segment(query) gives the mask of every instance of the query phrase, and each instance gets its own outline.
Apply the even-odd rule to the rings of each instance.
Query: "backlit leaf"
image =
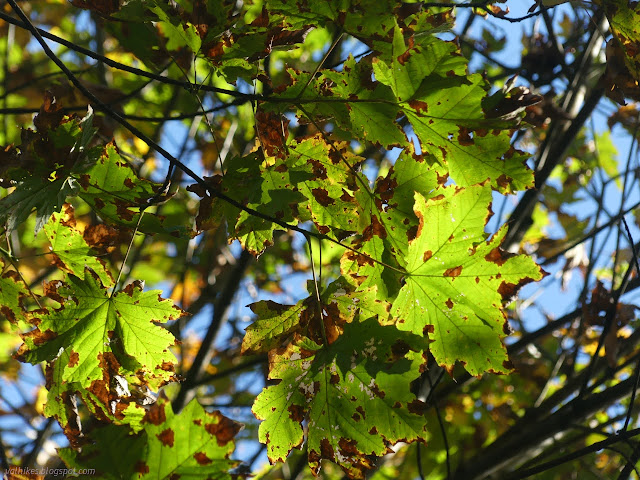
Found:
[[[424,406],[409,390],[409,384],[419,376],[419,367],[424,361],[419,353],[410,351],[410,345],[420,344],[422,338],[399,332],[394,327],[383,327],[374,319],[346,324],[342,335],[331,345],[323,348],[308,340],[279,350],[270,357],[270,378],[280,380],[277,385],[266,388],[255,401],[253,411],[258,418],[264,420],[260,426],[260,440],[267,443],[267,451],[271,461],[283,460],[292,448],[299,447],[304,437],[301,422],[308,421],[306,437],[310,467],[317,473],[322,458],[336,462],[353,478],[364,478],[364,472],[373,466],[367,455],[381,455],[389,451],[391,446],[400,441],[409,442],[426,438],[425,420],[422,414]]]
[[[54,263],[60,268],[78,277],[83,276],[85,267],[91,268],[98,276],[103,284],[108,287],[113,286],[114,280],[101,259],[91,254],[91,250],[80,232],[75,228],[76,224],[72,206],[66,203],[60,213],[53,214],[49,222],[43,227],[51,245],[51,251],[54,256]]]
[[[542,273],[529,256],[510,256],[498,248],[507,230],[503,228],[487,242],[484,227],[488,219],[491,191],[486,185],[462,189],[455,187],[441,188],[440,194],[427,200],[417,192],[414,210],[420,221],[416,238],[411,241],[407,256],[407,273],[405,283],[393,304],[391,312],[399,329],[427,335],[433,341],[428,348],[440,364],[451,369],[457,360],[462,362],[471,374],[478,375],[487,370],[506,373],[510,370],[506,351],[501,341],[507,327],[502,305],[521,285],[542,278]]]
[[[174,413],[170,403],[163,398],[149,408],[141,422],[143,430],[136,435],[131,435],[125,427],[111,425],[97,429],[91,435],[93,443],[83,448],[81,453],[69,448],[60,450],[60,454],[67,464],[79,469],[93,468],[102,479],[159,479],[198,478],[232,479],[229,470],[239,463],[228,458],[234,449],[234,438],[242,426],[217,412],[207,412],[194,399],[178,414]]]
[[[61,304],[59,308],[39,313],[33,323],[38,327],[23,336],[24,343],[17,354],[20,359],[31,363],[48,362],[48,374],[54,383],[50,388],[46,411],[57,416],[64,425],[68,419],[69,403],[76,393],[105,415],[114,415],[122,409],[130,408],[128,401],[116,405],[122,396],[116,387],[116,376],[121,377],[131,387],[155,390],[172,379],[175,359],[169,348],[174,342],[173,336],[165,329],[155,324],[179,317],[182,312],[171,301],[160,299],[158,290],[145,292],[139,282],[130,284],[123,290],[110,295],[92,270],[85,270],[84,280],[69,274],[67,284],[56,280],[49,285],[46,292],[49,297]]]

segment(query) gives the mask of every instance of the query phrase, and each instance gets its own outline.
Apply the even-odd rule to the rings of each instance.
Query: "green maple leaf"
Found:
[[[139,178],[132,168],[120,154],[118,149],[114,143],[110,143],[103,147],[96,147],[87,152],[88,159],[84,166],[75,170],[73,174],[79,184],[78,195],[92,207],[99,216],[106,220],[130,227],[135,227],[138,223],[141,207],[147,205],[147,201],[154,196],[160,185],[150,181]],[[152,232],[165,232],[161,218],[146,211],[139,225],[140,230]]]
[[[169,301],[161,299],[157,290],[144,292],[141,283],[135,282],[110,296],[94,272],[86,269],[83,279],[69,274],[67,284],[60,281],[51,282],[46,289],[47,295],[62,305],[58,308],[39,313],[33,323],[38,325],[35,329],[23,335],[24,343],[16,354],[20,360],[32,363],[47,362],[50,391],[45,413],[56,416],[65,427],[70,418],[72,396],[79,393],[92,411],[123,419],[125,410],[134,417],[140,417],[133,400],[120,402],[122,395],[118,388],[117,382],[126,382],[132,388],[155,390],[174,378],[173,367],[176,359],[169,349],[174,342],[173,336],[165,329],[155,324],[179,317],[182,312]]]
[[[522,285],[542,278],[541,270],[530,257],[522,255],[510,257],[498,248],[506,232],[504,227],[487,242],[484,227],[490,214],[491,191],[486,185],[464,188],[446,187],[439,189],[439,194],[427,200],[416,192],[414,210],[419,219],[419,228],[415,239],[410,243],[406,259],[407,269],[406,282],[393,303],[391,313],[399,329],[427,335],[431,341],[429,349],[439,364],[451,369],[457,360],[462,362],[471,374],[478,375],[486,371],[509,372],[507,353],[501,341],[504,334],[506,319],[502,306],[505,298],[509,297]]]
[[[48,93],[45,97],[45,103],[35,121],[39,126],[38,133],[26,129],[23,135],[23,143],[18,151],[14,148],[10,154],[15,155],[15,164],[9,163],[9,168],[12,172],[12,179],[16,180],[15,190],[0,201],[0,225],[4,224],[8,232],[13,231],[28,218],[35,208],[36,212],[35,234],[37,234],[48,221],[51,214],[60,210],[67,197],[76,194],[79,186],[70,175],[72,168],[84,159],[84,151],[96,132],[92,127],[93,112],[90,107],[88,114],[82,119],[75,116],[57,118],[51,103],[52,98]],[[56,124],[48,125],[48,118],[52,115],[56,118]]]
[[[28,218],[34,209],[37,211],[35,233],[39,232],[49,219],[52,213],[60,210],[67,197],[76,193],[78,186],[71,178],[57,178],[52,181],[34,177],[28,177],[16,185],[16,189],[8,196],[0,200],[0,223],[5,225],[7,232],[13,231]]]
[[[308,201],[302,206],[306,208],[319,231],[335,238],[347,233],[355,232],[363,228],[363,225],[368,224],[366,216],[367,208],[363,207],[368,193],[368,179],[356,171],[363,159],[347,152],[344,144],[335,141],[331,146],[319,134],[314,137],[300,142],[290,142],[288,153],[288,161],[291,166],[290,171],[297,189]],[[299,216],[304,219],[304,215]]]
[[[340,335],[342,326],[347,323],[351,323],[358,314],[365,318],[378,317],[381,322],[388,317],[390,304],[377,299],[377,287],[357,291],[346,279],[340,277],[329,285],[321,295],[321,305],[318,307],[313,284],[308,286],[313,295],[300,301],[295,305],[283,305],[270,301],[262,301],[249,305],[258,318],[247,329],[242,345],[242,354],[251,353],[267,352],[281,345],[286,338],[291,336],[295,332],[299,332],[303,330],[307,333],[312,332],[320,339],[322,335],[318,330],[318,326],[313,325],[314,318],[318,318],[318,314],[321,310],[327,336],[333,340],[334,336]]]
[[[315,81],[319,93],[323,92],[323,85],[327,83],[336,85],[332,89],[333,96],[345,99],[344,103],[329,102],[324,104],[319,97],[316,114],[331,114],[342,128],[358,138],[380,144],[388,148],[407,144],[407,138],[402,129],[395,121],[398,111],[393,95],[388,87],[378,82],[371,82],[372,69],[370,64],[362,62],[357,63],[351,55],[345,63],[342,72],[327,71]]]
[[[372,66],[377,80],[391,88],[400,111],[406,115],[420,141],[422,148],[448,168],[451,175],[458,185],[469,186],[491,179],[493,187],[507,194],[533,185],[533,174],[524,163],[527,157],[510,148],[510,137],[507,131],[498,133],[497,129],[507,128],[510,124],[498,119],[487,119],[481,107],[482,101],[486,96],[486,82],[479,74],[471,75],[466,74],[466,62],[452,45],[432,37],[427,37],[415,46],[412,38],[407,46],[400,28],[396,28],[390,54],[378,58]],[[495,134],[489,132],[496,129]]]
[[[300,445],[304,437],[301,422],[307,420],[307,444],[310,468],[317,473],[322,458],[338,463],[352,478],[364,478],[364,471],[372,466],[368,455],[381,455],[391,450],[390,446],[400,441],[409,442],[425,439],[426,433],[425,419],[422,413],[424,406],[410,391],[409,384],[421,374],[419,368],[423,361],[422,355],[409,350],[410,345],[420,345],[422,338],[399,332],[396,328],[381,326],[374,317],[363,322],[355,321],[344,326],[344,333],[333,343],[323,348],[308,339],[303,339],[296,345],[290,344],[271,357],[269,378],[280,380],[277,385],[266,388],[255,401],[253,411],[257,418],[262,420],[259,431],[259,439],[266,444],[270,461],[283,461],[291,450]]]
[[[432,35],[425,35],[417,38],[412,36],[408,46],[405,42],[404,34],[400,28],[395,27],[393,37],[393,42],[389,43],[375,42],[376,49],[380,50],[382,54],[373,60],[373,68],[378,81],[391,87],[398,101],[410,100],[418,90],[425,79],[434,73],[443,76],[449,74],[466,75],[467,61],[459,52],[454,43],[444,41]]]
[[[611,29],[616,39],[623,48],[621,50],[624,54],[624,61],[632,77],[636,79],[640,79],[640,53],[639,49],[640,43],[640,12],[637,7],[631,9],[631,4],[622,0],[614,0],[604,4],[607,16],[611,24]]]
[[[356,61],[351,56],[346,60],[343,71],[322,70],[319,76],[312,78],[310,73],[288,70],[291,85],[279,95],[283,99],[290,98],[293,104],[301,103],[299,108],[304,116],[332,119],[342,131],[341,135],[346,139],[355,136],[364,141],[370,141],[388,148],[404,145],[407,141],[407,137],[395,120],[398,110],[393,94],[387,86],[371,80],[372,69],[370,64]]]
[[[83,276],[85,267],[91,268],[98,276],[103,284],[108,287],[113,286],[114,280],[102,260],[91,254],[91,249],[84,239],[81,233],[75,229],[76,222],[73,213],[73,206],[65,204],[60,213],[53,214],[50,220],[44,227],[45,233],[51,244],[51,251],[54,256],[54,262],[60,268],[78,277]]]
[[[68,448],[60,449],[59,454],[68,466],[79,469],[94,468],[101,479],[163,479],[188,478],[211,479],[232,479],[229,471],[240,463],[229,459],[235,447],[234,438],[242,426],[217,412],[206,412],[196,400],[192,400],[179,414],[174,414],[171,403],[161,397],[157,403],[148,408],[141,422],[144,430],[133,436],[126,427],[111,425],[94,430],[91,435],[92,444],[84,446],[81,452]]]
[[[201,45],[201,39],[194,24],[181,22],[178,16],[173,19],[163,10],[162,6],[165,2],[157,2],[161,5],[157,5],[149,8],[156,14],[160,20],[158,24],[164,35],[168,40],[164,48],[171,50],[176,50],[186,45],[195,53],[199,52]],[[178,19],[178,25],[172,24]]]
[[[418,220],[413,211],[415,191],[420,193],[428,199],[447,178],[447,174],[437,163],[431,164],[429,155],[419,156],[415,154],[412,147],[408,147],[398,158],[385,177],[377,179],[374,190],[378,222],[382,228],[372,232],[386,240],[398,263],[404,266],[404,260],[409,242],[416,233]]]
[[[260,301],[250,305],[251,309],[259,318],[247,328],[242,344],[242,354],[264,352],[266,352],[277,346],[282,340],[293,332],[298,326],[301,312],[305,307],[302,300],[295,305],[281,305],[271,301]]]
[[[380,235],[374,235],[364,241],[354,241],[349,244],[355,250],[347,250],[340,260],[341,274],[352,284],[363,290],[375,288],[378,293],[378,298],[383,300],[393,298],[400,288],[398,272],[403,270],[392,270],[400,267],[395,256],[392,252],[392,247],[387,239],[383,239]]]
[[[290,141],[278,155],[262,160],[255,154],[233,159],[224,177],[214,177],[215,188],[256,211],[287,223],[313,220],[319,231],[335,238],[343,237],[360,230],[369,224],[366,205],[371,199],[372,195],[368,188],[368,179],[356,171],[362,159],[346,151],[345,145],[338,142],[330,145],[319,135],[299,142]],[[244,248],[255,254],[260,254],[273,243],[273,231],[283,228],[275,223],[209,197],[196,186],[191,186],[191,190],[203,196],[197,221],[199,229],[219,227],[223,215],[232,228],[230,238],[240,240]],[[243,192],[244,198],[238,198],[238,192]]]
[[[0,276],[0,312],[6,319],[15,324],[25,319],[24,314],[24,310],[22,304],[22,300],[29,295],[29,291],[26,285],[18,273],[13,270],[3,271],[5,267],[4,261],[0,258],[0,272],[4,272]]]

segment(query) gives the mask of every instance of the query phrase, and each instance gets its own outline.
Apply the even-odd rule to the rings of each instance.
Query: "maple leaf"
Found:
[[[404,256],[408,247],[409,241],[413,239],[417,230],[418,219],[413,210],[415,192],[420,192],[426,199],[435,194],[438,186],[442,185],[447,179],[447,173],[428,155],[419,156],[414,153],[413,148],[409,147],[403,151],[385,177],[377,179],[374,190],[376,196],[375,201],[379,222],[384,231],[380,228],[369,235],[380,235],[387,240],[394,255],[399,264],[404,266]]]
[[[322,458],[338,463],[352,478],[364,478],[364,471],[374,466],[367,455],[381,455],[390,451],[390,447],[400,441],[409,442],[424,440],[427,434],[423,411],[425,406],[410,392],[409,384],[420,375],[420,366],[424,360],[419,352],[410,351],[410,346],[423,344],[422,338],[398,331],[395,327],[381,326],[375,318],[364,321],[355,321],[344,326],[344,333],[332,344],[323,348],[307,338],[271,353],[269,379],[279,380],[278,385],[267,387],[254,402],[253,411],[257,418],[262,420],[259,431],[260,440],[266,443],[268,455],[272,462],[284,460],[290,451],[301,444],[304,437],[301,422],[307,421],[307,444],[310,468],[317,474]]]
[[[87,161],[74,171],[74,176],[79,184],[78,195],[92,207],[101,218],[126,226],[135,227],[138,223],[141,207],[148,205],[147,201],[155,195],[160,185],[150,181],[139,178],[132,168],[120,154],[116,144],[112,142],[102,147],[96,147],[87,152]],[[162,218],[145,211],[139,226],[139,230],[151,232],[163,232],[167,231],[162,225]],[[176,229],[175,233],[181,232],[186,233],[185,229]]]
[[[216,188],[250,208],[270,217],[286,222],[313,220],[320,232],[335,238],[341,238],[362,229],[368,224],[365,205],[371,197],[366,178],[356,171],[363,159],[347,152],[345,144],[336,141],[331,146],[319,135],[300,141],[291,141],[286,146],[286,153],[260,161],[256,153],[232,160],[224,177],[218,176],[209,180]],[[188,188],[202,196],[198,219],[199,228],[218,228],[223,215],[232,228],[231,239],[239,239],[244,247],[257,256],[273,243],[273,231],[283,228],[275,223],[256,216],[208,196],[197,186],[193,185]],[[238,198],[237,192],[244,192],[245,198]]]
[[[638,96],[638,80],[640,80],[640,12],[637,7],[637,3],[632,9],[632,3],[622,0],[613,0],[604,4],[604,8],[611,25],[611,29],[617,43],[617,51],[629,71],[625,74],[635,81],[635,95]]]
[[[47,285],[46,294],[59,303],[60,307],[35,314],[32,323],[36,325],[35,329],[23,335],[24,343],[16,354],[19,360],[33,363],[48,362],[47,373],[50,390],[45,412],[58,418],[65,427],[69,424],[72,396],[79,392],[89,407],[105,416],[125,417],[120,410],[136,410],[132,402],[119,402],[121,395],[116,384],[118,376],[132,387],[156,389],[174,378],[173,367],[176,359],[168,349],[174,342],[173,336],[165,329],[155,324],[179,317],[182,313],[171,301],[160,299],[158,290],[144,292],[140,282],[131,283],[123,290],[109,295],[95,272],[86,268],[83,279],[69,274],[66,283],[54,281]],[[140,412],[132,415],[139,420]]]
[[[304,306],[302,300],[295,305],[281,305],[271,301],[261,301],[250,305],[251,309],[259,318],[247,328],[242,344],[242,354],[265,352],[277,346],[280,341],[285,337],[289,335],[298,327],[300,314]]]
[[[80,469],[89,468],[95,469],[100,478],[111,479],[131,478],[144,479],[202,478],[231,479],[229,471],[240,463],[229,458],[235,447],[234,438],[242,426],[217,412],[208,413],[196,400],[192,400],[178,415],[174,413],[169,401],[161,398],[147,410],[141,422],[143,430],[135,436],[125,427],[112,425],[96,429],[91,435],[92,444],[84,446],[81,452],[69,448],[59,449],[60,456],[68,466]]]
[[[22,304],[23,299],[29,295],[28,288],[18,273],[13,270],[4,271],[5,267],[4,261],[0,258],[0,272],[4,272],[0,276],[0,312],[6,319],[15,324],[25,319],[24,314],[24,310]]]
[[[91,268],[98,276],[103,284],[108,287],[113,286],[114,280],[102,260],[91,254],[91,249],[79,231],[75,229],[76,223],[73,206],[64,204],[60,213],[54,213],[49,222],[43,227],[51,245],[50,249],[53,255],[56,266],[78,277],[83,276],[85,267]]]
[[[77,190],[77,186],[70,182],[68,178],[58,179],[43,183],[41,179],[31,177],[22,181],[16,185],[16,190],[6,197],[0,200],[0,224],[4,224],[8,232],[13,231],[28,218],[34,209],[37,211],[35,234],[44,226],[53,212],[59,211],[68,196],[74,194]]]
[[[373,64],[373,69],[378,80],[391,88],[401,111],[406,115],[420,141],[423,151],[430,153],[449,169],[451,177],[461,186],[475,185],[490,178],[493,187],[505,193],[533,186],[533,175],[523,162],[529,157],[519,154],[510,147],[510,137],[507,131],[489,135],[491,129],[501,129],[514,124],[497,119],[487,119],[479,105],[486,96],[486,82],[479,74],[467,75],[466,62],[457,51],[448,46],[438,44],[444,42],[428,36],[423,44],[410,41],[408,46],[400,29],[396,27],[392,49],[392,59],[385,61],[384,55]]]
[[[44,103],[34,120],[38,133],[27,129],[22,136],[22,144],[19,149],[10,146],[5,153],[10,158],[2,158],[9,164],[0,167],[0,173],[5,169],[13,170],[14,191],[0,200],[0,224],[4,224],[9,233],[28,218],[35,208],[36,212],[35,234],[47,223],[52,213],[59,211],[68,196],[75,195],[79,187],[71,175],[71,171],[83,158],[83,152],[95,133],[92,127],[93,112],[90,107],[88,113],[82,120],[76,116],[66,117],[62,115],[60,106],[53,103],[53,96],[47,91]]]
[[[488,370],[507,373],[510,369],[507,354],[501,339],[504,335],[506,318],[502,308],[503,301],[513,295],[520,286],[543,277],[542,271],[528,255],[510,256],[498,248],[507,231],[504,227],[489,240],[485,241],[484,227],[490,215],[491,190],[485,185],[462,189],[458,187],[441,187],[436,195],[427,200],[416,192],[414,210],[419,219],[418,235],[410,243],[406,259],[407,271],[406,282],[393,303],[391,313],[399,330],[407,330],[420,335],[424,333],[433,341],[428,348],[439,364],[451,370],[456,361],[460,361],[471,374],[478,375]]]
[[[242,346],[242,354],[266,352],[280,346],[287,337],[303,330],[308,335],[322,341],[323,331],[331,344],[340,334],[344,324],[352,322],[357,315],[366,318],[377,317],[382,323],[388,316],[390,304],[376,298],[377,292],[375,287],[358,291],[341,276],[329,285],[321,295],[320,304],[316,301],[314,284],[308,286],[312,295],[294,305],[281,305],[271,301],[261,301],[250,305],[251,309],[258,317],[246,330]],[[320,321],[324,322],[324,327],[320,327]]]

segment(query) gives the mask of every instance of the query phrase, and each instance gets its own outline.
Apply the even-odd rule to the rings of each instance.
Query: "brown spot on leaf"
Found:
[[[64,304],[65,300],[63,296],[58,293],[58,289],[64,286],[65,284],[57,279],[52,281],[48,282],[44,285],[44,295],[49,298],[61,304]],[[78,303],[77,298],[75,301],[76,305]]]
[[[356,410],[362,417],[364,419],[366,418],[366,414],[364,408],[360,405],[356,407]]]
[[[358,441],[351,439],[341,438],[338,443],[338,446],[342,455],[348,457],[355,457],[359,456],[360,452],[358,450],[356,446]]]
[[[326,167],[322,163],[314,159],[310,159],[306,162],[311,165],[313,174],[315,178],[320,180],[324,180],[328,179]]]
[[[321,451],[321,458],[323,458],[333,460],[334,458],[334,452],[333,448],[329,442],[328,438],[323,438],[320,443]]]
[[[420,232],[421,228],[419,225],[413,225],[412,227],[408,228],[406,232],[407,240],[410,242],[414,240]]]
[[[5,317],[8,321],[12,323],[16,323],[16,318],[13,311],[8,307],[6,306],[0,306],[0,313],[5,316]]]
[[[155,403],[149,407],[145,414],[143,418],[142,423],[149,423],[157,426],[163,424],[166,420],[166,416],[165,412],[164,405],[160,403]]]
[[[335,203],[335,200],[329,197],[327,189],[317,188],[312,189],[312,193],[315,199],[324,207],[326,207]]]
[[[426,102],[418,100],[410,100],[408,103],[410,107],[414,109],[417,113],[423,112],[427,112],[428,108],[428,104]]]
[[[254,19],[251,23],[252,26],[259,27],[267,27],[269,24],[269,13],[266,7],[266,6],[263,5],[262,10],[259,16]]]
[[[417,415],[422,415],[426,412],[427,407],[426,403],[418,399],[416,399],[407,404],[408,411]]]
[[[94,248],[102,248],[119,244],[124,238],[122,230],[112,226],[104,224],[98,224],[96,225],[87,225],[84,230],[83,234],[83,238],[88,245]]]
[[[380,398],[384,398],[386,395],[386,393],[380,389],[376,383],[373,383],[373,384],[370,388],[373,393],[378,397]]]
[[[204,452],[198,452],[193,455],[193,456],[199,465],[207,465],[213,462],[212,461]]]
[[[509,258],[514,255],[503,251],[498,247],[496,247],[489,252],[485,257],[485,260],[496,264],[501,267]]]
[[[376,435],[378,432],[376,427],[374,425],[369,431],[368,433],[371,435]]]
[[[461,265],[459,266],[450,268],[446,270],[443,274],[443,276],[448,277],[457,277],[459,276],[461,272],[463,267]]]
[[[240,430],[242,425],[224,416],[217,411],[208,415],[218,419],[217,423],[205,423],[205,430],[211,435],[215,436],[219,446],[223,446],[233,439]]]
[[[502,189],[506,189],[510,186],[511,182],[509,176],[508,178],[505,174],[501,174],[496,180],[497,185]]]
[[[292,404],[287,409],[289,413],[289,418],[297,422],[302,422],[304,419],[304,409],[300,405]]]
[[[427,325],[423,328],[423,335],[429,334],[433,334],[435,330],[434,327],[434,325],[429,325],[431,324]]]
[[[140,460],[138,460],[134,466],[134,471],[142,475],[149,473],[150,471],[148,464]]]
[[[136,212],[129,209],[132,205],[132,204],[128,202],[124,202],[117,198],[113,200],[116,207],[116,214],[122,219],[126,221],[132,221]]]
[[[511,283],[502,282],[498,288],[498,292],[501,296],[505,300],[513,297],[519,288],[519,286]]]
[[[414,45],[414,41],[413,36],[408,38],[408,47],[406,51],[397,57],[398,63],[399,63],[404,66],[409,60],[412,54],[411,50],[412,50]]]
[[[174,363],[167,361],[165,361],[158,367],[162,370],[168,372],[173,372],[175,371],[175,367]]]
[[[428,250],[424,252],[423,257],[423,262],[426,262],[431,258],[433,254],[431,250]]]
[[[104,209],[105,205],[105,204],[100,198],[96,197],[94,199],[94,204],[97,209],[100,210]]]
[[[459,127],[458,142],[463,146],[469,146],[474,144],[474,141],[471,132],[468,128],[464,127]]]
[[[142,286],[142,282],[140,280],[136,280],[126,285],[122,292],[123,293],[127,295],[132,297],[134,294],[136,290],[141,291],[143,290]]]
[[[173,430],[169,428],[167,428],[160,433],[155,436],[159,439],[159,440],[164,446],[173,447],[175,434]]]
[[[67,367],[71,368],[77,366],[79,361],[79,354],[76,352],[72,350],[69,356],[69,360],[67,364]]]
[[[454,304],[450,298],[449,297],[445,303],[446,305],[450,310],[453,309]]]
[[[24,335],[25,338],[30,337],[33,342],[36,346],[42,345],[56,338],[59,334],[49,329],[43,332],[37,329]]]
[[[329,233],[331,229],[327,226],[323,225],[317,225],[316,223],[316,227],[318,228],[319,233],[324,234],[325,234]]]
[[[376,216],[372,214],[371,219],[371,224],[364,229],[363,234],[363,241],[367,241],[371,239],[375,236],[379,237],[379,238],[383,239],[387,237],[387,233],[385,229]]]
[[[343,189],[343,195],[341,195],[340,199],[344,202],[348,203],[352,203],[355,199],[355,197],[351,196],[347,191]]]

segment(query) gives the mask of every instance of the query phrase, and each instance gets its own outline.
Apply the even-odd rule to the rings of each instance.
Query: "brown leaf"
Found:
[[[257,133],[262,147],[268,156],[276,156],[279,152],[283,153],[287,134],[289,121],[283,115],[279,115],[269,112],[258,111],[255,116]]]

